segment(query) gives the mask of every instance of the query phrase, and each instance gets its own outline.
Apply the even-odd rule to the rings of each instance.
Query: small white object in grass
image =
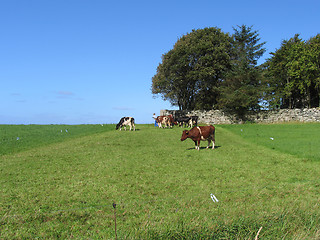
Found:
[[[18,136],[16,140],[19,140],[20,138]]]
[[[243,130],[244,129],[241,129],[241,133]]]
[[[269,138],[272,140],[274,140],[274,138],[272,137]]]
[[[65,131],[68,132],[67,128]]]
[[[219,202],[217,198],[215,197],[216,196],[211,193],[210,195],[212,200],[214,201],[212,202]]]

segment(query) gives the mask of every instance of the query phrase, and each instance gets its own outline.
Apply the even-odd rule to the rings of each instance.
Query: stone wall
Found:
[[[261,111],[257,113],[250,113],[246,116],[247,120],[251,122],[262,123],[270,123],[293,122],[320,122],[320,108],[313,108],[309,109],[285,109],[269,111]],[[191,111],[171,110],[161,110],[159,115],[166,115],[171,114],[176,117],[183,116],[199,116],[199,122],[205,124],[232,124],[243,123],[243,121],[234,115],[223,112],[219,110],[200,111],[200,110]]]

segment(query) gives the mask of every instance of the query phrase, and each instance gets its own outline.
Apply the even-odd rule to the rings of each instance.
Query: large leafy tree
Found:
[[[179,106],[180,110],[205,109],[212,109],[217,102],[219,93],[218,89],[221,82],[231,65],[230,58],[232,46],[229,34],[225,34],[219,28],[205,28],[203,29],[193,30],[192,32],[182,36],[176,43],[172,49],[162,56],[162,61],[157,68],[157,72],[152,79],[152,93],[156,95],[160,94],[164,100],[169,100],[172,105]]]
[[[270,54],[273,56],[266,62],[269,87],[269,93],[270,107],[290,108],[313,107],[319,107],[319,89],[320,71],[319,67],[320,47],[319,36],[312,38],[307,42],[301,39],[297,33],[294,37],[283,41],[280,48],[275,52]]]
[[[257,31],[253,31],[252,28],[245,25],[235,27],[234,29],[233,39],[232,66],[231,70],[229,71],[220,88],[219,108],[236,113],[241,118],[243,118],[248,110],[255,110],[260,109],[259,103],[261,100],[263,91],[262,76],[262,72],[261,67],[257,65],[258,59],[264,54],[265,50],[264,46],[265,42],[260,43],[259,35]]]
[[[292,108],[292,101],[294,93],[294,88],[293,83],[289,77],[287,69],[288,57],[290,49],[296,43],[301,41],[296,34],[295,38],[288,40],[290,41],[284,40],[282,43],[280,48],[275,52],[271,52],[272,57],[267,60],[266,65],[267,72],[266,74],[268,81],[269,90],[267,91],[268,95],[269,106],[271,109],[276,108]]]

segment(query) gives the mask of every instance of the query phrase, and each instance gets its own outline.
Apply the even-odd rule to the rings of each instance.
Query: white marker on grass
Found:
[[[212,200],[214,201],[212,202],[219,202],[219,200],[215,197],[216,196],[211,193],[210,195]]]

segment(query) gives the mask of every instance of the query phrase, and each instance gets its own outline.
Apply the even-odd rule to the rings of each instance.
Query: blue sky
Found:
[[[290,1],[285,0],[253,1],[228,0],[224,1],[204,0],[193,1],[185,0],[140,1],[76,0],[0,0],[0,124],[79,124],[116,123],[122,116],[133,116],[137,123],[151,123],[154,111],[158,116],[160,109],[177,109],[159,97],[155,99],[151,93],[151,82],[162,55],[171,49],[178,38],[194,29],[209,27],[219,27],[222,31],[233,33],[232,27],[244,24],[258,30],[262,41],[267,42],[264,48],[268,50],[261,61],[268,57],[270,53],[280,47],[282,40],[292,38],[297,32],[306,40],[320,33],[320,0]]]

